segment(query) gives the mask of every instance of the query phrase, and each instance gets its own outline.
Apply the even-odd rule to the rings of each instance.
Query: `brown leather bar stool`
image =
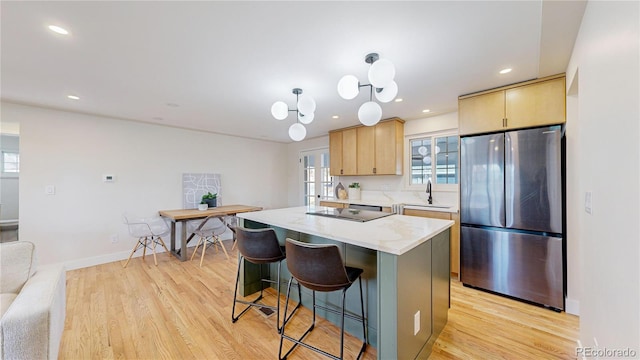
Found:
[[[357,358],[361,357],[365,350],[368,342],[364,311],[361,274],[363,273],[363,269],[345,266],[337,245],[331,244],[309,244],[287,238],[285,243],[287,255],[287,266],[292,276],[287,291],[287,301],[285,305],[284,317],[287,317],[287,306],[291,288],[294,279],[300,285],[313,291],[313,320],[311,325],[300,338],[296,339],[285,334],[285,329],[290,320],[286,321],[282,326],[279,353],[279,359],[285,359],[299,345],[320,353],[333,359],[342,359],[344,351],[344,320],[345,316],[362,322],[364,341]],[[305,336],[315,327],[316,307],[334,313],[341,315],[341,332],[340,357],[336,356],[302,341]],[[345,313],[345,300],[346,292],[356,280],[359,280],[360,290],[361,316],[354,315]],[[316,291],[329,292],[342,290],[342,307],[338,310],[316,304]],[[282,357],[282,351],[284,338],[294,343],[291,349]]]
[[[240,255],[234,292],[234,301],[232,309],[232,322],[234,323],[247,311],[252,307],[267,308],[276,311],[277,315],[276,327],[279,332],[281,330],[280,321],[280,277],[282,261],[286,259],[284,247],[280,246],[275,232],[272,228],[258,229],[248,229],[237,226],[235,229],[238,250]],[[237,299],[237,294],[241,267],[244,260],[254,264],[259,265],[260,273],[260,294],[254,301],[246,301]],[[276,307],[263,304],[259,302],[263,297],[264,283],[269,283],[276,284],[277,294],[278,298]],[[273,263],[278,263],[277,280],[273,280],[263,277],[262,272],[262,265]],[[236,316],[235,315],[236,303],[249,305]],[[291,317],[296,310],[300,307],[301,303],[300,301],[289,316]],[[298,286],[298,294],[300,300],[301,294]],[[283,316],[283,324],[286,322],[287,318]]]

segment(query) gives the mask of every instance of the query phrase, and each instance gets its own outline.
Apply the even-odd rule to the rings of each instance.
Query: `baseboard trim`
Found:
[[[579,316],[579,308],[580,308],[578,300],[571,299],[569,298],[565,298],[565,311],[566,313],[574,315]]]
[[[126,260],[130,254],[131,250],[101,255],[69,261],[63,263],[66,271],[89,267],[122,260]],[[220,238],[220,240],[228,240],[232,239],[232,235],[230,236],[225,233]],[[156,254],[165,253],[164,249],[161,247],[156,247]],[[143,251],[139,251],[134,254],[132,258],[141,257]],[[193,240],[188,247],[194,247],[197,241]]]

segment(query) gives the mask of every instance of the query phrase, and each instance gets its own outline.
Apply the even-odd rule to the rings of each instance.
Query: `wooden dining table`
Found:
[[[160,210],[159,215],[171,221],[171,229],[170,250],[172,254],[182,261],[187,260],[187,244],[194,236],[193,232],[187,238],[187,229],[186,222],[191,220],[202,219],[212,216],[222,219],[226,216],[247,212],[258,211],[263,209],[260,207],[241,205],[225,205],[212,208],[206,210],[190,209]],[[176,223],[181,223],[181,229],[180,248],[176,249]]]

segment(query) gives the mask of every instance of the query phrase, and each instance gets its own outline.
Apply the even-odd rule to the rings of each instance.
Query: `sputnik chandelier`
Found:
[[[345,75],[338,83],[337,89],[340,96],[347,100],[354,99],[359,93],[361,87],[369,87],[369,100],[360,106],[358,113],[358,118],[363,125],[372,126],[378,123],[382,117],[382,110],[379,104],[373,101],[373,96],[374,92],[377,100],[383,103],[391,102],[396,96],[398,92],[398,86],[394,80],[395,74],[395,68],[392,62],[387,59],[380,59],[378,53],[371,53],[365,56],[365,62],[371,65],[368,71],[368,76],[369,84],[360,84],[359,80],[353,75]]]
[[[300,141],[304,139],[306,135],[306,129],[303,124],[309,124],[313,121],[316,104],[314,99],[307,95],[302,95],[303,90],[299,88],[293,88],[292,93],[296,95],[296,109],[289,109],[287,104],[282,101],[278,101],[273,104],[271,108],[271,112],[274,118],[278,120],[283,120],[287,118],[289,112],[296,112],[297,118],[296,122],[290,126],[288,132],[291,139],[295,141]]]

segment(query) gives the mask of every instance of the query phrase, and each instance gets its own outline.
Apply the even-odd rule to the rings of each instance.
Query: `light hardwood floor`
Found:
[[[275,315],[267,318],[252,309],[235,324],[230,321],[237,257],[236,251],[230,252],[231,260],[227,260],[222,252],[209,249],[201,269],[196,261],[181,262],[165,253],[158,255],[158,266],[154,266],[152,256],[132,259],[127,268],[122,269],[122,261],[67,272],[67,315],[59,359],[277,359],[279,336],[275,328]],[[452,280],[452,298],[448,324],[436,342],[430,359],[575,359],[575,340],[578,336],[578,317],[555,312],[465,287]],[[339,350],[339,332],[336,326],[321,319],[308,339],[336,354]],[[357,337],[346,336],[345,358],[353,359],[359,349]],[[293,352],[291,359],[327,359],[302,347]],[[306,308],[296,316],[294,332],[300,332],[311,316]],[[364,359],[376,359],[376,350],[369,346]],[[276,298],[273,290],[265,301],[274,304]],[[232,243],[225,241],[228,250]]]

